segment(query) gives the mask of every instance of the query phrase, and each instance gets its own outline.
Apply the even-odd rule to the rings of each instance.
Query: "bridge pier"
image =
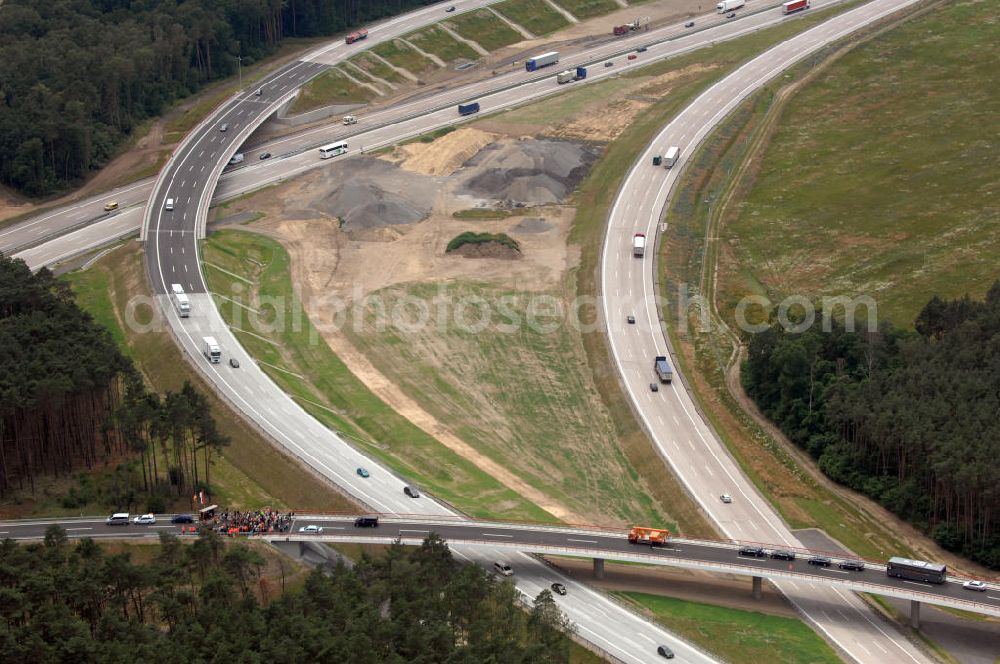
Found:
[[[911,600],[910,605],[910,626],[915,630],[919,630],[920,626],[920,601],[915,600]]]
[[[762,595],[762,577],[758,576],[752,576],[752,595],[754,600],[760,600]]]
[[[599,580],[603,580],[605,577],[605,572],[604,559],[598,558],[593,558],[593,569],[594,577]]]

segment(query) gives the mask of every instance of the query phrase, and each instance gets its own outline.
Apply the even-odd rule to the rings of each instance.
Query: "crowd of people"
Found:
[[[219,532],[232,535],[243,534],[251,535],[282,532],[286,532],[290,530],[294,512],[280,512],[267,508],[255,511],[224,511],[216,514],[212,519],[213,528]]]

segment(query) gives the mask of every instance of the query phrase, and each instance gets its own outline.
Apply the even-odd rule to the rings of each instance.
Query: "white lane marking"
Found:
[[[425,533],[429,533],[429,530],[419,529],[399,529],[399,532]]]
[[[92,529],[94,528],[90,527],[77,527],[75,528],[67,528],[64,530],[69,531],[93,530]]]
[[[511,538],[514,536],[512,535],[500,534],[486,533],[482,533],[482,536],[487,537],[496,537]]]
[[[595,543],[596,545],[597,541],[596,540],[592,540],[578,539],[567,538],[567,541],[573,542],[584,543]]]

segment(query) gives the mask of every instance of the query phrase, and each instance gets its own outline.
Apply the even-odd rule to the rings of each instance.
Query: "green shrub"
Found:
[[[495,242],[519,252],[520,250],[518,242],[509,236],[503,233],[498,234],[466,231],[452,239],[448,244],[446,249],[446,253],[450,253],[467,244],[480,244],[490,242]]]

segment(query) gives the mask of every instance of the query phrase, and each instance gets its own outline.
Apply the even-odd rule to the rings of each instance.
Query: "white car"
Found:
[[[156,524],[156,519],[153,513],[148,513],[138,516],[136,516],[133,521],[135,524],[144,525]]]
[[[964,589],[985,592],[987,589],[987,585],[982,581],[975,580],[965,581],[962,585]]]
[[[725,493],[720,496],[721,501],[726,504],[729,504],[733,502],[733,500],[730,494],[726,493]]]
[[[315,525],[307,525],[309,526],[300,527],[299,530],[300,533],[309,534],[320,534],[323,532],[323,528],[319,526]]]

